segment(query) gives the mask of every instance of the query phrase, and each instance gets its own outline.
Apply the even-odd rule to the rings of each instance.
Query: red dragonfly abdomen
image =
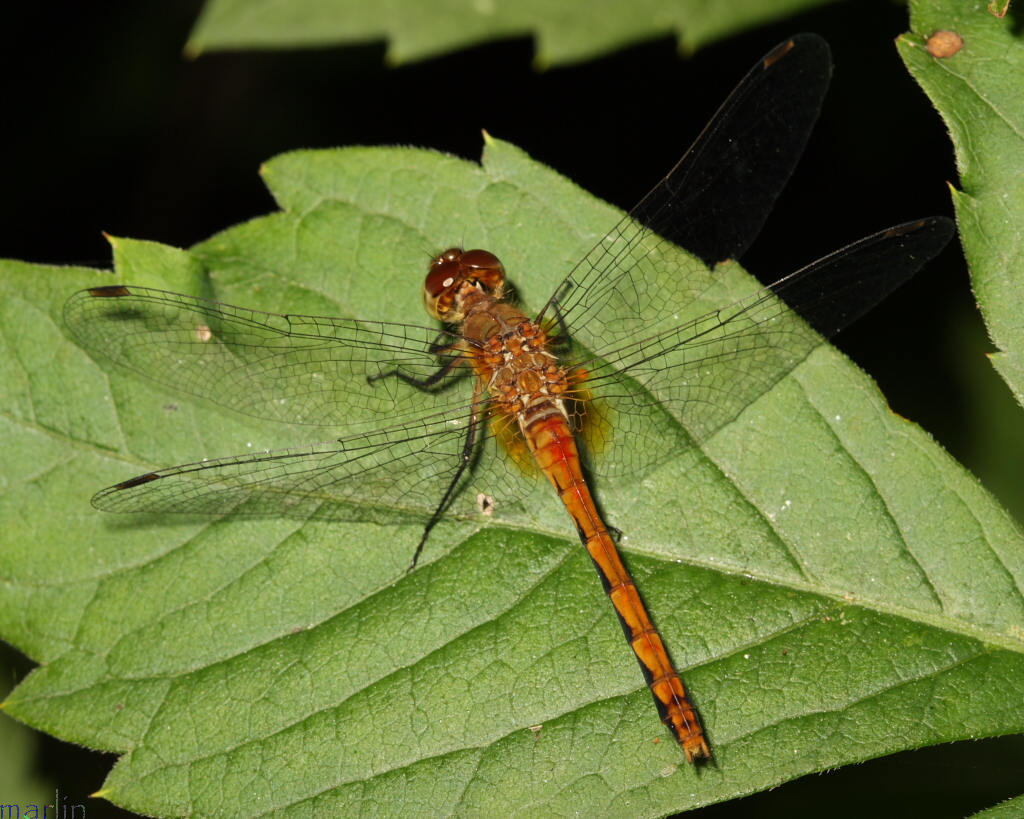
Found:
[[[640,664],[662,719],[679,741],[688,761],[698,758],[710,758],[710,752],[694,707],[632,580],[598,511],[582,473],[576,442],[565,417],[553,400],[549,405],[534,408],[528,421],[522,423],[524,435],[538,465],[551,481],[575,523],[580,536],[600,575],[607,594],[615,608],[627,638]]]

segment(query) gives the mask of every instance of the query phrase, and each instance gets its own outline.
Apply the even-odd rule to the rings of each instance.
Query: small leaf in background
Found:
[[[915,2],[911,4],[913,28],[924,36],[902,36],[897,44],[908,69],[926,91],[947,124],[956,154],[962,191],[952,191],[961,240],[970,268],[974,292],[997,352],[989,358],[1016,397],[1024,407],[1024,326],[1019,319],[1024,309],[1024,115],[1024,96],[1020,91],[1020,79],[1024,74],[1024,49],[1015,12],[999,17],[999,9],[981,4]],[[943,32],[941,41],[954,44],[934,56],[926,37]]]
[[[1006,801],[989,809],[973,814],[974,819],[1016,819],[1024,814],[1024,796],[1020,796]]]
[[[0,767],[0,793],[5,804],[20,803],[21,807],[32,804],[42,806],[54,799],[55,785],[52,781],[43,781],[34,767],[34,758],[38,752],[41,737],[30,729],[11,720],[0,717],[0,748],[3,752],[3,763]],[[0,642],[0,697],[6,697],[17,673],[16,668],[15,652]]]
[[[193,55],[224,49],[315,47],[387,39],[389,61],[398,65],[503,38],[533,36],[536,41],[536,64],[546,67],[592,59],[642,41],[674,34],[683,50],[692,50],[733,33],[819,6],[831,0],[736,0],[726,3],[709,3],[704,0],[643,0],[639,3],[594,2],[567,0],[539,3],[477,0],[454,3],[431,0],[395,0],[385,4],[345,0],[301,0],[285,3],[262,0],[209,0],[190,36],[186,51]]]

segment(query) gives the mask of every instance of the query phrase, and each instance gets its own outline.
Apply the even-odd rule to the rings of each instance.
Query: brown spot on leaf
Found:
[[[933,57],[940,58],[947,58],[952,56],[959,52],[963,46],[963,38],[958,34],[954,32],[946,30],[939,30],[934,33],[928,38],[926,46],[928,51]]]

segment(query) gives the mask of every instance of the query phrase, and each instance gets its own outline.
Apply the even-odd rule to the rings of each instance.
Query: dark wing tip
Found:
[[[95,494],[91,500],[93,507],[102,511],[127,511],[116,507],[124,500],[124,496],[120,496],[121,492],[158,480],[162,476],[156,471],[139,475],[104,489]]]
[[[923,231],[927,231],[934,235],[935,239],[936,251],[941,250],[940,241],[943,245],[952,238],[956,230],[954,221],[946,216],[932,216],[894,226],[888,229],[887,236],[902,236]]]
[[[89,288],[84,292],[88,293],[90,297],[105,298],[112,298],[128,296],[132,294],[128,287],[121,285],[111,285]]]

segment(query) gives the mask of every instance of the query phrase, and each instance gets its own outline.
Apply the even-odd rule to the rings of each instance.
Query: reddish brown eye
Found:
[[[449,260],[434,265],[426,277],[424,285],[424,291],[426,295],[435,299],[454,284],[458,277],[460,263],[455,260]]]
[[[498,270],[503,272],[503,266],[499,259],[492,253],[488,251],[480,249],[473,249],[461,253],[461,264],[465,267],[482,270]]]
[[[454,247],[446,250],[433,259],[432,265],[438,265],[444,262],[459,261],[463,254],[462,248]]]
[[[422,295],[425,308],[434,317],[446,322],[457,321],[459,317],[451,311],[455,301],[455,291],[460,281],[462,248],[450,248],[433,259],[424,283]]]
[[[500,298],[505,281],[505,273],[502,263],[493,253],[480,249],[472,249],[461,254],[460,265],[464,275],[478,285],[485,292],[492,297]]]
[[[450,248],[434,258],[424,283],[423,298],[426,309],[432,316],[448,323],[457,323],[463,319],[467,299],[478,300],[483,296],[495,299],[501,298],[505,277],[503,266],[496,256],[488,251],[477,249],[464,251],[460,248]]]

